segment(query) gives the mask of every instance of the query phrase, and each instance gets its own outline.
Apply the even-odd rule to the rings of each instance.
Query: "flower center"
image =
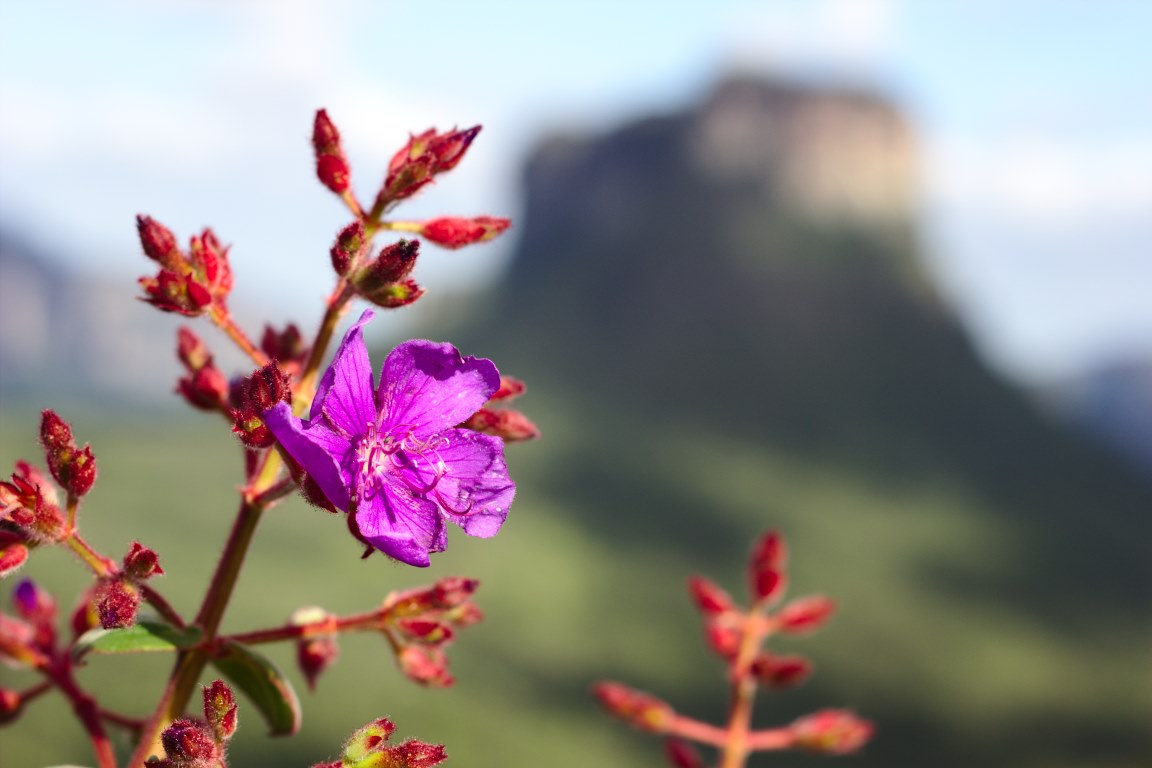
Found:
[[[400,479],[414,495],[421,496],[433,492],[440,480],[447,473],[447,468],[437,449],[447,446],[447,440],[439,435],[433,435],[423,439],[418,438],[408,425],[397,425],[384,432],[374,425],[370,425],[368,431],[356,447],[357,491],[362,498],[371,498],[381,492],[389,475]]]

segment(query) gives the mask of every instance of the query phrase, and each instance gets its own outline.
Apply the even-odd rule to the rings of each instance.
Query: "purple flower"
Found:
[[[295,417],[286,403],[279,403],[262,417],[285,451],[302,466],[333,505],[352,514],[361,539],[393,558],[417,566],[429,566],[429,553],[446,549],[445,518],[477,537],[494,537],[505,520],[516,489],[506,469],[502,439],[455,427],[477,411],[500,386],[499,373],[490,360],[461,356],[453,345],[420,340],[403,342],[387,356],[378,389],[374,390],[373,373],[361,329],[375,314],[367,309],[345,336],[332,363],[322,377],[307,421]]]

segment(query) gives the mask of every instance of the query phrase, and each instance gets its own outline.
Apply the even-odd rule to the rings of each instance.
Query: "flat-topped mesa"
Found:
[[[894,105],[873,93],[845,88],[802,86],[773,81],[736,78],[722,83],[692,117],[690,154],[697,167],[715,183],[754,183],[779,204],[805,217],[837,219],[862,223],[905,222],[913,216],[916,193],[916,150],[911,128]]]

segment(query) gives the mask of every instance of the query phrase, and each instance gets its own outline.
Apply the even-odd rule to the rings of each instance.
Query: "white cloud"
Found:
[[[894,0],[812,0],[808,2],[746,3],[732,14],[730,31],[731,51],[735,64],[777,70],[805,71],[826,69],[855,71],[861,68],[869,68],[881,62],[891,48],[895,31],[896,13]]]
[[[1063,228],[1116,219],[1147,218],[1152,210],[1152,140],[1145,138],[1106,142],[1063,140],[1049,136],[1016,135],[989,141],[951,138],[929,140],[926,147],[926,190],[933,206],[958,207],[996,217]]]

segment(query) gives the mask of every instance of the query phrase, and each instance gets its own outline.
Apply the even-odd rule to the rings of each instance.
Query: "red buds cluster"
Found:
[[[24,461],[18,461],[14,472],[8,481],[0,481],[0,577],[10,574],[27,560],[29,549],[38,545],[63,542],[71,535],[70,525],[60,507],[56,488],[38,468]],[[97,466],[91,446],[77,447],[70,425],[50,409],[42,412],[40,436],[46,463],[53,478],[68,495],[68,502],[73,510],[91,489],[97,476]]]
[[[388,718],[380,718],[358,729],[345,744],[340,761],[318,764],[312,768],[431,768],[447,760],[447,755],[443,746],[415,740],[408,740],[394,744],[387,743],[396,728]]]
[[[799,634],[820,628],[830,618],[835,606],[827,597],[801,597],[774,609],[784,595],[787,582],[785,541],[772,530],[758,539],[748,560],[749,608],[740,607],[727,592],[706,578],[695,576],[688,580],[689,591],[704,620],[706,637],[710,648],[727,663],[734,705],[750,706],[757,687],[784,688],[801,684],[812,672],[812,663],[800,656],[775,654],[763,648],[765,641],[776,633]],[[743,744],[731,747],[727,731],[676,714],[670,705],[657,698],[612,682],[601,682],[592,689],[602,706],[611,714],[639,729],[669,735],[665,755],[668,763],[677,768],[702,768],[703,762],[687,741],[697,741],[723,750],[775,750],[793,748],[836,754],[856,751],[871,737],[872,725],[845,710],[825,710],[800,719],[788,726],[750,732]]]
[[[226,301],[232,287],[232,274],[228,259],[228,248],[223,246],[211,229],[206,229],[198,236],[192,236],[188,253],[179,250],[174,233],[151,217],[140,215],[137,219],[138,234],[145,254],[162,267],[156,276],[140,278],[139,282],[145,293],[144,300],[162,310],[194,317],[213,309],[226,314]]]
[[[40,436],[49,470],[61,487],[72,497],[82,497],[90,490],[96,478],[96,464],[90,446],[86,445],[81,449],[77,447],[70,426],[51,410],[45,410],[42,414]]]
[[[124,558],[120,570],[97,581],[91,598],[100,626],[105,629],[121,628],[134,625],[141,598],[140,587],[148,578],[165,573],[159,564],[158,557],[154,551],[134,541]]]
[[[436,244],[453,249],[494,239],[511,225],[509,219],[489,216],[465,217],[440,217],[421,222],[380,220],[392,207],[432,182],[437,175],[455,169],[480,130],[480,126],[441,133],[433,129],[409,137],[408,142],[391,158],[385,179],[370,210],[361,207],[351,189],[349,163],[341,144],[339,131],[323,108],[315,116],[312,141],[318,179],[330,190],[341,197],[357,219],[340,232],[330,252],[333,268],[356,294],[383,308],[396,308],[410,305],[424,294],[424,289],[410,277],[419,253],[419,241],[402,240],[385,246],[374,259],[370,257],[372,235],[382,229],[416,233]]]
[[[12,599],[15,617],[0,612],[0,660],[12,666],[43,668],[50,664],[57,652],[56,631],[57,606],[53,597],[41,587],[31,580],[24,580],[13,590]]]
[[[228,407],[228,381],[222,372],[215,366],[212,355],[200,337],[187,327],[181,327],[178,331],[177,354],[187,373],[177,383],[177,391],[189,404],[198,409],[212,411],[226,411]]]
[[[237,726],[237,708],[233,692],[223,681],[217,680],[203,688],[204,721],[185,718],[174,721],[160,736],[166,755],[164,759],[151,758],[145,765],[151,768],[221,768],[226,765],[225,758],[226,744],[234,734]]]
[[[479,622],[483,615],[470,598],[478,586],[478,581],[460,577],[447,577],[426,588],[415,589],[389,595],[381,608],[382,627],[394,650],[398,666],[407,677],[420,684],[435,687],[449,687],[454,681],[448,669],[446,648],[454,638],[456,630]]]
[[[502,376],[500,387],[482,408],[459,426],[486,434],[498,436],[509,442],[523,441],[539,437],[540,432],[534,423],[518,410],[504,407],[508,402],[523,394],[526,390],[526,385],[521,381],[509,376]]]
[[[378,196],[374,207],[379,210],[385,210],[396,202],[411,196],[424,186],[432,182],[436,175],[453,169],[460,161],[482,127],[478,125],[462,131],[454,129],[443,134],[431,129],[417,135],[411,135],[407,144],[396,153],[391,160],[386,178]]]

